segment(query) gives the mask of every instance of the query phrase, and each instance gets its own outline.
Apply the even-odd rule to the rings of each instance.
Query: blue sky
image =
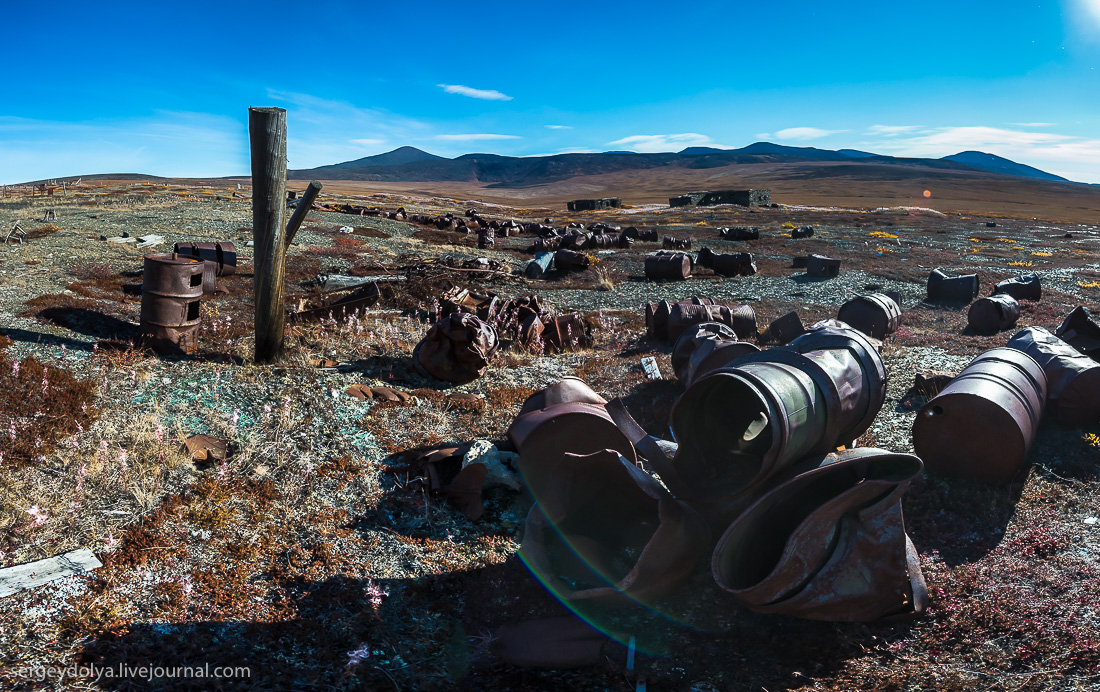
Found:
[[[577,151],[675,151],[697,145],[737,148],[762,139],[797,146],[862,149],[884,154],[940,157],[971,148],[994,153],[1079,181],[1100,184],[1100,0],[888,3],[779,0],[769,3],[714,2],[394,3],[10,3],[5,8],[6,85],[0,97],[0,183],[105,172],[133,172],[192,177],[248,174],[247,107],[276,106],[288,109],[290,167],[303,168],[345,161],[409,145],[444,156],[483,152],[525,156]]]

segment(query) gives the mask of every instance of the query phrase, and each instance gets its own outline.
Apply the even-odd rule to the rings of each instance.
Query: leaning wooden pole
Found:
[[[252,181],[254,260],[255,341],[254,358],[256,362],[269,362],[279,357],[283,349],[285,322],[284,284],[285,280],[285,233],[283,221],[286,204],[286,155],[287,139],[286,110],[278,108],[249,108],[249,121]]]

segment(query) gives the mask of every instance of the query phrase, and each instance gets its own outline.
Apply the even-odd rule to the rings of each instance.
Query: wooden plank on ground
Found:
[[[0,569],[0,599],[22,590],[39,586],[67,576],[82,575],[103,565],[88,548],[82,548],[61,555],[21,565]]]

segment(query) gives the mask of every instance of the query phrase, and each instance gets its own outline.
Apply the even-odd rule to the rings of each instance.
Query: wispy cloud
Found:
[[[509,101],[514,98],[496,90],[488,90],[478,89],[462,85],[458,85],[438,84],[438,86],[448,93],[461,95],[477,99],[488,100]]]
[[[198,177],[244,173],[248,171],[247,124],[232,118],[201,113],[158,111],[149,117],[65,122],[0,116],[0,183],[14,183],[40,179],[100,173],[145,173],[170,177]]]
[[[696,133],[682,133],[678,134],[640,135],[628,136],[608,143],[609,146],[619,147],[641,153],[657,153],[694,146],[714,146],[709,137]]]
[[[573,129],[573,126],[563,125],[545,125],[545,128],[555,130],[560,130]]]
[[[1011,125],[1021,127],[1051,127],[1057,124],[1056,123],[1040,122],[1032,122],[1028,123],[1008,123]]]
[[[374,139],[368,138],[366,139],[354,139],[348,140],[352,143],[361,145],[366,146],[372,146],[384,144],[388,140],[382,139]]]
[[[772,135],[765,134],[760,136],[768,139],[772,138],[782,140],[806,141],[823,138],[832,135],[847,132],[849,130],[830,130],[813,127],[794,127],[780,130]]]
[[[891,137],[862,143],[858,145],[894,155],[918,157],[941,157],[967,150],[979,150],[1033,166],[1078,181],[1100,183],[1100,140],[1064,134],[979,126],[956,126],[925,129],[910,136]]]
[[[875,136],[895,136],[920,130],[922,126],[906,125],[871,125],[864,134]]]
[[[491,140],[506,140],[521,139],[521,137],[514,135],[484,133],[475,133],[471,134],[445,134],[435,135],[432,139],[444,141],[468,141]]]

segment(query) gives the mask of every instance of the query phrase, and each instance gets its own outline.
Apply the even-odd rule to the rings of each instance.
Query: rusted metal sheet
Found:
[[[1031,300],[1036,301],[1040,300],[1042,295],[1041,280],[1037,273],[1031,273],[1004,280],[994,285],[993,294],[1007,294],[1018,300]]]
[[[326,303],[318,307],[291,312],[287,316],[290,323],[300,323],[319,322],[323,320],[331,320],[340,321],[357,312],[364,312],[381,299],[381,292],[376,282],[371,282],[346,295]]]
[[[345,391],[346,394],[360,400],[376,400],[393,402],[398,403],[406,403],[412,398],[409,394],[403,391],[388,387],[374,387],[367,385],[355,384],[348,387]]]
[[[787,346],[747,355],[722,369],[696,379],[673,406],[671,423],[675,439],[682,442],[674,462],[679,473],[693,488],[693,493],[708,500],[726,502],[759,488],[766,480],[812,454],[821,454],[857,439],[870,426],[886,398],[886,371],[878,352],[863,334],[850,328],[822,327],[810,330]]]
[[[234,242],[226,241],[217,242],[189,243],[176,243],[173,251],[182,256],[192,257],[213,263],[216,269],[216,275],[220,277],[232,275],[236,272],[237,260],[237,253]]]
[[[618,428],[605,408],[607,402],[579,379],[570,376],[534,394],[526,400],[517,417],[506,433],[519,452],[518,468],[528,488],[536,499],[541,497],[565,454],[569,453],[583,455],[610,449],[614,450],[633,463],[637,458],[634,446]]]
[[[687,280],[690,276],[692,264],[690,256],[681,252],[668,252],[660,251],[655,254],[648,256],[645,260],[645,277],[650,280]]]
[[[918,414],[913,427],[914,449],[929,471],[989,483],[1008,483],[1018,476],[1033,441],[1046,401],[1047,379],[1042,367],[1027,354],[1013,348],[996,348],[977,357],[936,397],[928,401]]]
[[[749,305],[697,305],[681,302],[671,304],[668,320],[668,341],[675,342],[684,331],[692,325],[707,322],[718,322],[728,326],[741,338],[748,338],[757,334],[757,324],[754,310]]]
[[[775,320],[769,325],[767,333],[770,340],[778,342],[780,344],[786,344],[806,332],[799,315],[796,311],[791,311],[783,315]]]
[[[430,490],[445,497],[471,521],[477,521],[484,513],[482,493],[488,469],[483,463],[464,465],[463,460],[469,444],[452,447],[439,448],[422,452],[416,462],[417,471],[427,477]]]
[[[962,275],[952,278],[941,269],[937,268],[930,273],[927,282],[928,301],[937,302],[953,302],[968,303],[979,294],[979,280],[977,274]]]
[[[901,310],[897,303],[887,295],[879,293],[873,293],[859,296],[848,301],[842,305],[838,313],[838,319],[863,333],[876,339],[883,339],[895,332],[900,325],[901,319]]]
[[[203,294],[204,261],[174,254],[170,255],[145,255],[140,316],[140,328],[143,341],[160,353],[190,353],[196,349],[199,327],[201,322],[200,301]]]
[[[1088,309],[1083,306],[1077,306],[1063,321],[1054,334],[1062,339],[1079,351],[1089,356],[1095,360],[1100,360],[1100,326],[1092,318]]]
[[[455,313],[435,323],[424,338],[417,344],[412,355],[414,366],[421,374],[433,376],[443,380],[460,383],[474,380],[484,374],[499,346],[496,330],[472,314]]]
[[[868,447],[815,457],[800,464],[793,475],[766,492],[730,524],[712,553],[712,573],[717,583],[751,611],[819,620],[867,622],[921,613],[927,606],[927,590],[916,551],[905,531],[900,499],[910,481],[921,472],[921,459]]]
[[[688,578],[710,545],[710,532],[703,518],[687,504],[674,498],[655,478],[614,450],[607,449],[584,455],[565,453],[529,514],[520,554],[528,566],[557,597],[565,601],[631,600],[649,604],[671,592]]]
[[[1020,315],[1020,306],[1016,299],[1007,294],[998,294],[992,296],[981,298],[973,303],[968,310],[968,324],[976,332],[984,334],[990,334],[1014,327]]]
[[[1059,421],[1066,425],[1075,426],[1091,425],[1100,422],[1100,364],[1080,352],[1044,328],[1032,326],[1017,333],[1008,342],[1007,347],[1020,350],[1033,358],[1042,368],[1047,378],[1049,403],[1055,407]]]
[[[841,260],[817,254],[810,254],[807,259],[807,263],[806,267],[808,275],[821,278],[830,278],[838,276],[840,272]]]

